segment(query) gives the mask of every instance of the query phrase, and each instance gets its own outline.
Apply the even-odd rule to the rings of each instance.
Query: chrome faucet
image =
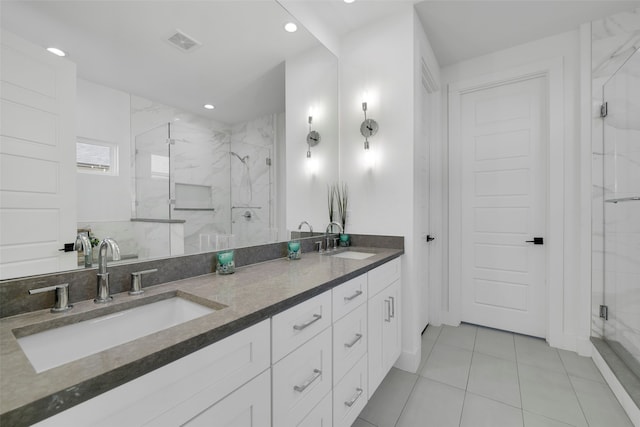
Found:
[[[79,250],[81,249],[84,255],[84,267],[92,267],[92,261],[93,263],[92,254],[92,246],[90,240],[87,235],[83,234],[78,234],[75,241],[74,246],[74,250]]]
[[[313,233],[313,228],[307,221],[303,221],[299,224],[298,228],[299,232],[301,230],[302,226],[306,224],[309,229],[310,233]]]
[[[93,303],[105,303],[111,301],[112,297],[110,296],[109,281],[109,274],[107,271],[107,251],[110,247],[112,255],[112,259],[116,261],[120,260],[120,250],[118,244],[113,238],[107,237],[100,243],[98,251],[98,262],[99,264],[97,276],[97,295]]]
[[[326,249],[328,252],[329,248],[330,239],[329,234],[331,233],[332,229],[333,226],[337,226],[340,231],[339,232],[339,233],[343,233],[343,227],[337,222],[333,221],[328,224],[328,225],[325,232],[325,237]],[[334,244],[333,249],[335,250],[336,248],[335,241]]]

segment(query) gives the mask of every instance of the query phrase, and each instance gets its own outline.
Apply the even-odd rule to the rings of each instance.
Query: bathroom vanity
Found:
[[[143,425],[212,425],[266,426],[317,425],[350,426],[400,354],[401,296],[400,270],[402,249],[366,248],[351,249],[357,259],[330,254],[305,253],[301,260],[278,259],[237,269],[236,274],[225,276],[209,274],[150,287],[141,295],[115,294],[113,303],[98,307],[91,301],[77,302],[72,310],[63,314],[54,314],[45,309],[0,320],[2,401],[1,424],[14,425]],[[101,316],[110,319],[127,309],[136,309],[157,302],[179,298],[212,308],[209,313],[61,365],[36,372],[17,341],[24,336]]]

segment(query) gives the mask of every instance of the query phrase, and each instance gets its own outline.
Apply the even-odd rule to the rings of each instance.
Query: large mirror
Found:
[[[299,222],[310,218],[325,199],[326,180],[335,180],[336,173],[305,172],[306,135],[309,130],[308,116],[314,115],[313,126],[322,136],[321,144],[311,149],[314,159],[329,158],[337,165],[337,59],[275,1],[2,1],[2,28],[42,48],[54,45],[69,53],[66,59],[77,64],[76,106],[77,178],[76,214],[78,231],[99,240],[108,236],[117,239],[124,259],[140,260],[286,240]],[[291,34],[283,29],[288,22],[297,23],[297,31]],[[320,202],[314,206],[304,199],[311,195]],[[79,267],[85,266],[78,256]]]

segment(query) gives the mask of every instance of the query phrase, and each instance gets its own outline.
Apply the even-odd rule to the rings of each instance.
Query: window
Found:
[[[101,141],[84,138],[78,138],[76,148],[76,156],[78,172],[89,173],[98,173],[110,175],[117,175],[117,147],[115,144]]]

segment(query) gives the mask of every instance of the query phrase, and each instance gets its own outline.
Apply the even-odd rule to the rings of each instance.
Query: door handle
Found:
[[[529,240],[525,242],[530,243],[532,243],[536,245],[541,245],[545,242],[543,242],[543,237],[534,237],[533,240]]]
[[[432,235],[427,235],[426,238],[426,242],[428,243],[436,239],[435,238],[435,237],[430,236]]]

